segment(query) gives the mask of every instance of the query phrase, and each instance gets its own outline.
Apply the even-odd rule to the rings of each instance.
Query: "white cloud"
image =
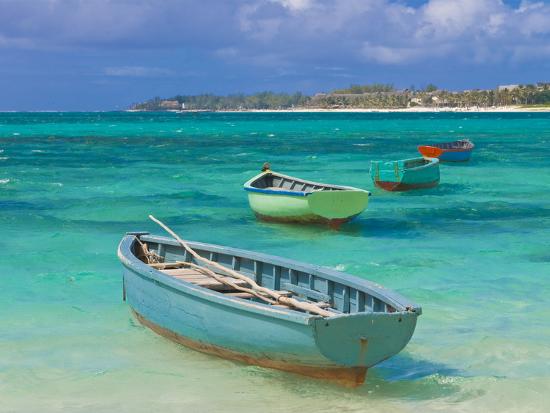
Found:
[[[434,59],[449,58],[477,63],[536,58],[534,54],[514,51],[524,50],[527,43],[531,49],[544,48],[550,41],[550,5],[539,2],[524,1],[516,8],[499,0],[432,0],[415,7],[405,5],[401,2],[389,0],[257,0],[242,7],[246,11],[243,25],[245,34],[250,41],[261,40],[282,53],[288,47],[287,53],[299,58],[297,49],[310,56],[331,56],[338,55],[345,59],[365,60],[386,65],[400,65],[429,58]],[[268,4],[279,4],[283,12],[275,17]]]
[[[46,49],[58,48],[79,49],[143,49],[156,50],[168,47],[214,56],[220,59],[261,65],[288,66],[289,62],[306,63],[314,66],[337,62],[361,64],[367,61],[385,65],[398,65],[427,58],[440,59],[444,57],[472,62],[543,59],[549,59],[543,52],[540,56],[524,50],[544,49],[550,42],[550,3],[538,1],[522,1],[517,7],[499,0],[430,0],[417,6],[407,6],[404,0],[238,0],[223,2],[216,0],[165,0],[157,3],[152,0],[89,0],[83,1],[61,0],[42,1],[0,0],[2,7],[0,15],[0,47]],[[168,75],[163,69],[130,66],[105,70],[109,76],[157,76]]]
[[[452,38],[456,38],[473,31],[476,32],[483,30],[493,15],[501,13],[504,7],[500,0],[430,0],[421,10],[422,19],[417,34],[421,37]]]
[[[363,55],[368,61],[369,59],[378,63],[387,64],[394,64],[411,63],[411,60],[415,60],[423,54],[421,49],[397,47],[390,47],[379,45],[373,45],[366,41],[361,51]]]
[[[296,11],[302,11],[308,9],[313,6],[314,0],[273,0],[274,2],[282,4],[285,7],[291,10]]]
[[[383,64],[406,64],[415,63],[422,59],[432,59],[436,57],[444,56],[449,53],[449,48],[442,46],[433,48],[415,47],[391,47],[379,45],[375,45],[365,42],[361,51],[363,56],[368,60]]]
[[[228,59],[235,58],[239,56],[239,51],[237,48],[233,47],[224,47],[226,48],[221,48],[214,51],[213,54],[218,57],[221,58]]]
[[[118,67],[108,67],[104,69],[104,74],[108,76],[117,77],[162,77],[171,75],[174,73],[170,70],[156,67],[130,66],[122,66]]]
[[[24,49],[28,49],[33,47],[34,46],[34,42],[30,39],[15,37],[8,37],[1,34],[0,35],[0,47],[14,47]]]

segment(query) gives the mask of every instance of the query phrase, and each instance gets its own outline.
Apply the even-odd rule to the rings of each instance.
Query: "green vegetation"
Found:
[[[433,84],[429,83],[431,84],[428,84],[424,90],[427,92],[434,92],[438,90],[438,87]]]
[[[396,90],[393,85],[389,84],[379,84],[375,83],[370,85],[352,85],[346,89],[338,89],[333,91],[332,94],[360,94],[368,93],[391,92],[395,92]]]
[[[151,111],[181,109],[183,104],[185,110],[271,110],[300,108],[348,109],[359,108],[388,109],[418,106],[434,108],[439,107],[459,108],[474,107],[485,108],[515,105],[535,105],[539,106],[550,105],[550,83],[539,83],[535,85],[512,85],[491,90],[468,90],[457,92],[442,90],[430,83],[422,90],[417,90],[413,87],[403,90],[396,90],[392,84],[353,85],[345,89],[337,89],[329,93],[320,93],[313,96],[307,96],[300,93],[289,94],[283,93],[263,92],[250,95],[239,94],[223,96],[209,94],[197,95],[179,95],[169,99],[155,98],[131,107],[135,110],[146,110]]]
[[[143,103],[138,104],[133,106],[132,109],[141,110],[165,110],[161,102],[172,102],[177,101],[180,109],[184,103],[186,110],[238,110],[261,109],[286,109],[294,107],[301,107],[307,105],[309,97],[305,96],[300,93],[291,94],[266,92],[262,92],[251,95],[238,94],[226,96],[218,96],[210,94],[196,95],[179,95],[169,99],[163,100],[158,97]]]

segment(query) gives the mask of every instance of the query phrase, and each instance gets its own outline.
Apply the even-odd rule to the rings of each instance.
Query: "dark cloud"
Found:
[[[542,1],[454,0],[186,0],[0,0],[0,84],[12,89],[18,80],[23,88],[41,79],[51,85],[50,90],[62,91],[60,73],[64,73],[63,84],[68,83],[85,95],[90,88],[96,88],[87,103],[102,106],[157,94],[212,92],[223,93],[264,89],[317,91],[353,82],[385,81],[405,86],[434,80],[447,87],[464,87],[493,86],[486,83],[543,80],[550,67],[550,3]],[[0,109],[8,109],[9,99],[3,102],[0,97]]]

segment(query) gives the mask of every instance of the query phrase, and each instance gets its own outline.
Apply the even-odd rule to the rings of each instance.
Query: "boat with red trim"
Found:
[[[418,150],[424,157],[437,158],[442,162],[461,162],[468,161],[475,146],[468,138],[460,140],[449,142],[418,146]]]
[[[403,160],[387,161],[371,161],[370,175],[375,185],[380,188],[389,191],[405,191],[415,189],[431,188],[438,185],[440,180],[439,161],[437,158],[425,158],[420,157]]]

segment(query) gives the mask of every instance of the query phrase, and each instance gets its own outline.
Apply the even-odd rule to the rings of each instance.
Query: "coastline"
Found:
[[[303,108],[281,109],[256,109],[234,110],[216,110],[212,112],[228,113],[237,112],[260,113],[278,112],[285,113],[363,113],[409,113],[430,112],[428,113],[443,112],[472,113],[495,113],[518,112],[550,112],[550,106],[544,107],[531,107],[513,106],[491,107],[488,108],[478,107],[456,108],[446,107],[437,108],[416,106],[418,107],[387,109],[365,108],[332,108],[328,109],[320,108]],[[192,109],[188,111],[177,111],[178,113],[193,112]]]
[[[306,108],[302,107],[285,109],[234,109],[214,110],[198,109],[176,110],[165,110],[161,112],[178,113],[195,113],[206,112],[229,113],[440,113],[512,113],[516,112],[529,113],[546,113],[550,112],[550,106],[533,106],[529,107],[516,105],[514,106],[486,107],[467,107],[463,108],[443,107],[436,108],[419,106],[407,108],[386,108],[382,109],[378,108]],[[157,112],[154,111],[135,109],[128,109],[123,112]]]

